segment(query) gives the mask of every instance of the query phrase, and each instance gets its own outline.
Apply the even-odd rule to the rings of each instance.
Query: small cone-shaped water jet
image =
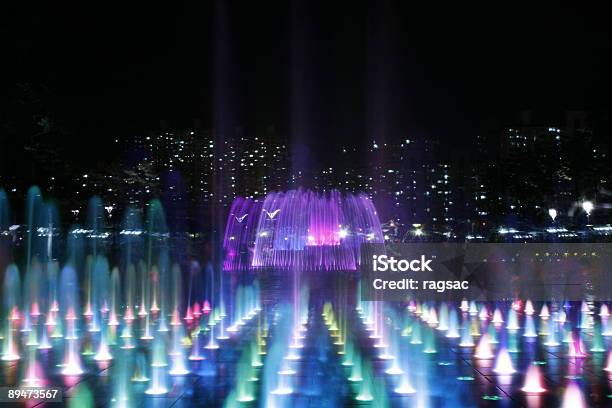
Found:
[[[470,329],[470,325],[468,320],[466,319],[463,324],[461,336],[460,347],[474,347],[475,344],[473,338],[472,333]]]
[[[342,355],[342,365],[347,367],[353,365],[355,350],[353,343],[351,341],[347,341],[344,347],[344,352]]]
[[[418,320],[413,323],[412,330],[411,340],[410,343],[413,344],[422,344],[421,328],[421,324]]]
[[[488,320],[489,318],[489,313],[487,308],[486,305],[482,305],[478,315],[479,316],[479,320],[484,321]]]
[[[105,335],[101,335],[97,353],[95,354],[94,359],[96,361],[108,361],[112,360],[112,356],[109,349]]]
[[[560,343],[558,339],[558,331],[557,324],[553,319],[549,319],[546,324],[548,325],[547,335],[547,339],[545,343],[544,344],[549,347],[555,347],[560,345]]]
[[[131,369],[132,362],[131,357],[126,351],[120,351],[117,359],[111,368],[113,388],[112,391],[112,397],[111,402],[113,406],[126,408],[134,406],[132,391],[129,381],[129,373]]]
[[[242,402],[249,402],[255,400],[255,396],[254,384],[252,380],[255,376],[253,367],[251,363],[251,347],[246,347],[243,351],[237,366],[236,385],[237,394],[236,397],[237,401]]]
[[[67,339],[65,347],[63,368],[62,371],[62,375],[69,376],[76,376],[80,375],[84,372],[81,367],[81,363],[78,344],[78,339],[74,338],[70,339]]]
[[[359,382],[363,380],[362,371],[362,359],[359,355],[355,359],[353,364],[351,368],[350,375],[348,379],[351,382]]]
[[[481,338],[479,342],[475,352],[474,357],[478,359],[490,359],[494,358],[494,356],[488,334],[484,334]]]
[[[605,352],[606,350],[604,346],[604,339],[603,339],[601,330],[599,326],[599,323],[595,322],[592,336],[591,345],[590,351],[596,353]]]
[[[535,310],[531,301],[532,300],[528,300],[525,302],[524,313],[529,316],[534,314]]]
[[[477,302],[471,301],[469,307],[468,314],[471,316],[476,316],[478,313],[478,309],[476,303]]]
[[[586,402],[583,394],[579,386],[576,383],[572,382],[566,387],[565,393],[564,391],[561,408],[585,408],[588,406]]]
[[[525,318],[525,327],[523,337],[533,338],[537,337],[536,329],[535,328],[535,324],[533,316],[528,314]]]
[[[131,381],[136,382],[146,382],[150,380],[147,375],[147,365],[146,358],[143,352],[138,352],[135,356],[134,367],[134,371],[132,376]]]
[[[426,327],[425,335],[425,339],[423,352],[429,354],[437,353],[435,337],[435,335],[432,328],[428,327]]]
[[[604,371],[611,373],[612,373],[612,351],[608,354],[607,363],[607,364],[605,368],[604,367]]]
[[[512,331],[514,331],[519,330],[518,319],[517,313],[516,313],[515,309],[511,308],[508,313],[508,321],[506,326],[507,330]]]
[[[514,369],[510,355],[505,348],[501,348],[499,352],[495,363],[494,372],[498,374],[505,375],[511,375],[517,371]]]
[[[602,303],[600,307],[600,311],[599,315],[602,317],[609,317],[609,315],[610,315],[608,306],[606,303]]]
[[[449,312],[448,307],[445,302],[440,305],[437,330],[443,331],[447,331],[448,330],[449,320]]]
[[[395,394],[406,395],[414,394],[416,391],[413,387],[406,372],[405,372],[401,375],[399,384],[394,390]]]
[[[541,318],[544,320],[548,319],[550,316],[548,305],[545,302],[542,306],[539,316]]]
[[[449,315],[449,321],[448,330],[446,336],[448,338],[458,338],[460,337],[458,325],[458,317],[457,312],[455,309],[451,309]]]
[[[370,401],[374,400],[373,391],[372,386],[374,381],[374,377],[370,363],[365,363],[363,367],[363,381],[361,381],[359,387],[359,391],[355,399],[358,401]]]
[[[40,373],[39,365],[36,359],[36,347],[30,347],[26,356],[26,361],[25,376],[22,382],[25,387],[40,387],[43,383]]]
[[[200,338],[201,338],[200,331],[199,327],[197,327],[192,335],[192,342],[191,351],[189,356],[188,359],[192,361],[199,361],[204,359],[204,357],[201,353],[201,349]]]
[[[568,357],[582,358],[587,356],[585,349],[584,344],[580,335],[575,335],[577,336],[572,336],[572,340],[568,344]]]
[[[165,367],[167,366],[165,341],[162,335],[157,335],[153,344],[151,368],[151,377],[152,377],[149,388],[144,392],[150,395],[162,395],[167,393],[168,391],[166,384],[166,376]]]
[[[525,376],[525,380],[523,388],[521,390],[526,393],[531,394],[537,394],[542,393],[546,391],[542,384],[542,375],[538,366],[532,364],[529,367]]]
[[[498,308],[496,308],[493,315],[492,322],[496,327],[499,326],[501,326],[504,322],[501,310]]]

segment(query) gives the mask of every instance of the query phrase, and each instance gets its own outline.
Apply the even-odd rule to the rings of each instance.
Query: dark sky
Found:
[[[89,151],[93,157],[111,154],[109,140],[156,127],[161,118],[182,124],[199,117],[207,127],[225,128],[240,124],[251,130],[273,124],[304,152],[304,160],[326,160],[327,144],[359,143],[367,140],[402,137],[412,134],[430,135],[452,142],[480,131],[492,118],[499,120],[523,108],[559,109],[584,108],[604,112],[609,105],[612,40],[606,10],[582,6],[578,8],[548,7],[510,3],[509,7],[471,8],[464,1],[452,8],[438,3],[430,8],[416,7],[415,2],[287,1],[254,2],[208,1],[200,8],[150,2],[140,6],[86,8],[54,2],[38,8],[13,10],[3,23],[4,52],[1,90],[3,123],[18,120],[30,109],[48,112],[59,125],[71,130],[67,136],[56,136],[54,142],[70,151]],[[19,84],[31,84],[41,102],[34,109],[20,104],[23,95]],[[0,135],[3,147],[18,145],[28,137],[27,132],[4,133]]]

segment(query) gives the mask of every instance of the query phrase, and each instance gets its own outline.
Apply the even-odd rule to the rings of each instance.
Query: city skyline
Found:
[[[230,135],[218,135],[210,130],[199,128],[198,121],[189,129],[174,129],[166,122],[160,123],[160,129],[114,142],[121,145],[123,153],[115,158],[112,166],[83,168],[49,167],[53,153],[47,151],[37,160],[45,166],[44,177],[36,183],[30,177],[13,185],[3,173],[2,184],[14,201],[20,201],[31,184],[39,184],[45,194],[58,199],[65,214],[70,211],[77,215],[69,220],[76,223],[91,197],[98,196],[120,213],[130,206],[143,208],[151,199],[158,198],[172,211],[177,207],[181,225],[189,231],[209,228],[193,220],[217,206],[225,211],[236,197],[262,198],[269,192],[308,187],[320,192],[337,191],[368,194],[376,203],[382,221],[394,220],[404,225],[423,224],[440,231],[467,230],[460,224],[468,224],[471,231],[496,229],[498,225],[545,225],[549,220],[548,210],[554,207],[563,223],[581,223],[579,207],[581,202],[587,200],[597,203],[596,220],[609,223],[609,183],[608,146],[604,139],[594,137],[588,113],[583,111],[560,112],[557,120],[542,119],[534,112],[522,111],[514,123],[486,136],[474,135],[472,149],[455,155],[446,153],[439,140],[427,138],[406,139],[395,143],[372,140],[368,146],[343,146],[335,152],[338,158],[335,165],[294,172],[290,147],[286,138],[271,127],[258,136],[247,136],[248,132],[237,126]],[[359,156],[366,158],[370,165],[362,165]]]

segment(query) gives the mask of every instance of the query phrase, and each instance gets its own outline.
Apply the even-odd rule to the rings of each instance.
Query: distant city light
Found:
[[[582,208],[589,216],[591,212],[592,212],[594,208],[594,204],[590,201],[584,201],[582,204]]]
[[[141,230],[121,230],[119,234],[122,235],[129,235],[138,236],[142,234],[144,232]]]
[[[548,214],[554,222],[558,214],[556,209],[552,208],[548,210]]]
[[[569,231],[565,228],[547,228],[546,231],[548,233],[555,233],[565,232]]]

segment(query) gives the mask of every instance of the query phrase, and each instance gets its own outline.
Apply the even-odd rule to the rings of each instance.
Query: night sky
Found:
[[[88,159],[107,159],[117,153],[111,140],[158,127],[160,118],[181,127],[199,117],[206,128],[229,129],[238,124],[253,132],[272,124],[290,140],[301,161],[330,162],[328,145],[362,144],[373,139],[389,140],[414,134],[437,137],[450,144],[507,120],[513,113],[525,108],[548,109],[583,108],[605,114],[609,106],[612,40],[605,10],[593,8],[535,8],[534,4],[497,8],[470,8],[465,2],[455,6],[417,7],[414,2],[298,1],[234,2],[212,1],[199,8],[151,2],[142,7],[131,6],[90,8],[54,3],[39,7],[11,11],[3,23],[4,53],[1,87],[2,149],[20,151],[33,134],[25,122],[42,112],[63,130],[50,136],[73,159],[77,153],[88,152]],[[21,102],[33,93],[36,103]]]

